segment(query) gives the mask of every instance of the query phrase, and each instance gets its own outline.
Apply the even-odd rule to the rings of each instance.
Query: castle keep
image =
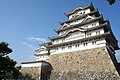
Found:
[[[118,43],[118,42],[113,33],[110,26],[110,22],[108,20],[104,20],[103,16],[100,14],[98,10],[94,8],[92,4],[90,4],[84,7],[78,7],[73,10],[70,12],[65,14],[68,18],[69,19],[59,24],[61,25],[60,29],[54,31],[58,34],[58,36],[49,38],[52,42],[53,43],[46,43],[41,45],[43,46],[39,49],[35,51],[37,52],[35,55],[37,59],[37,61],[31,62],[26,62],[22,63],[22,71],[25,72],[24,68],[25,69],[27,69],[32,67],[32,69],[36,67],[36,69],[41,69],[38,71],[39,77],[39,79],[44,80],[49,80],[47,79],[54,80],[118,80],[119,78],[119,69],[115,55],[115,50],[119,50]],[[30,71],[26,71],[27,74]],[[43,66],[44,64],[44,67],[40,67]]]

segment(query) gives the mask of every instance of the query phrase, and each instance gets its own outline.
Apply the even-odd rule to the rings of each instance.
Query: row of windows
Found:
[[[96,23],[92,23],[92,27],[96,26]],[[88,28],[88,25],[85,25],[84,28]],[[96,31],[96,35],[98,33],[99,35],[100,31],[98,31],[97,33]],[[66,32],[62,32],[61,34],[65,33]]]
[[[39,67],[31,67],[29,68],[39,70],[37,69],[41,67]]]
[[[87,33],[87,37],[91,37],[91,33]],[[99,35],[100,33],[100,31],[96,31],[96,35]]]
[[[99,35],[100,33],[100,31],[96,31],[96,35]]]
[[[81,47],[80,46],[79,42],[78,44],[75,44],[76,49],[77,48]],[[72,49],[73,45],[72,47],[72,43],[71,45],[68,45],[68,49]],[[96,41],[92,41],[92,45],[96,45]],[[88,46],[88,45],[87,41],[86,43],[83,43],[83,46]],[[61,49],[64,50],[65,48],[65,46],[62,46]],[[58,48],[57,46],[56,50],[60,49]]]
[[[91,34],[93,33],[87,33],[87,37],[91,37]],[[96,31],[96,35],[99,35],[100,33],[100,31]],[[62,39],[62,43],[65,42],[65,39]],[[58,41],[60,40],[56,40],[56,43],[60,42]],[[72,34],[71,33],[71,35],[72,35]]]
[[[96,23],[92,23],[92,27],[96,26]],[[76,20],[78,21],[74,21],[74,23],[78,23],[80,21]],[[88,25],[85,25],[84,28],[88,28]],[[66,32],[61,32],[61,34],[64,34]],[[66,28],[68,24],[66,25],[64,25],[64,28],[66,26]],[[88,19],[89,19],[89,18],[88,17]]]
[[[37,59],[45,58],[49,58],[46,56],[41,56],[37,57]]]
[[[72,18],[74,18],[80,15],[85,14],[85,11],[81,12],[80,12],[73,15]]]
[[[73,25],[78,24],[82,22],[81,20],[77,20],[73,22],[68,24],[69,25]],[[90,26],[94,27],[98,24],[95,22],[94,23],[87,25],[84,26],[84,28],[88,28],[88,26]],[[93,19],[91,18],[87,18],[84,22],[91,20]]]
[[[95,27],[96,25],[96,23],[92,23],[92,27]],[[84,28],[88,28],[88,25],[85,25]]]

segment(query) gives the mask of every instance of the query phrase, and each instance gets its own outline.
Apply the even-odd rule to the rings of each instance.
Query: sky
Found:
[[[0,0],[0,42],[3,41],[7,42],[10,44],[9,47],[12,48],[13,51],[9,56],[20,64],[22,62],[30,61],[34,61],[35,59],[34,55],[36,49],[40,48],[39,44],[50,41],[49,40],[48,37],[56,36],[57,35],[54,31],[55,28],[56,30],[60,28],[60,26],[59,22],[62,22],[69,19],[63,14],[66,13],[67,13],[76,8],[80,6],[85,6],[90,3],[92,2],[96,10],[97,8],[99,11],[103,16],[105,20],[110,20],[112,30],[115,36],[119,42],[118,43],[119,47],[120,45],[120,2],[119,0],[115,1],[117,2],[111,6],[105,1],[107,0]],[[120,51],[116,51],[116,56],[118,60],[119,63],[120,61]]]

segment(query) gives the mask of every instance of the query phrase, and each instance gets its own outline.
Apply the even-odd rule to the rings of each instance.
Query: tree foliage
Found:
[[[10,45],[6,42],[0,42],[0,55],[3,56],[8,54],[12,52],[12,49],[7,46]]]
[[[108,1],[110,5],[114,4],[116,0],[106,0]]]
[[[18,68],[14,66],[18,63],[12,59],[8,56],[7,55],[12,52],[12,49],[7,46],[10,45],[6,42],[0,42],[0,79],[17,79],[18,75],[19,77],[20,71],[19,73],[19,68]]]

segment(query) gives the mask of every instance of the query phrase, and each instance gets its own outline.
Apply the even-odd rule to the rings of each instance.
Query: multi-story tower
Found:
[[[111,31],[110,23],[108,20],[104,20],[102,15],[99,12],[99,11],[94,8],[92,4],[90,4],[85,7],[79,7],[75,9],[68,13],[65,13],[65,14],[68,18],[68,20],[63,22],[60,22],[61,26],[60,29],[54,31],[59,34],[58,35],[57,37],[48,38],[53,41],[53,44],[48,46],[46,46],[49,50],[50,48],[50,62],[53,68],[53,70],[51,76],[51,80],[89,80],[93,79],[104,80],[109,79],[111,80],[115,78],[116,79],[118,79],[118,76],[119,70],[117,66],[117,61],[115,57],[115,50],[118,50],[119,48],[117,42],[118,44],[118,42],[113,34],[112,29]]]
[[[55,37],[49,39],[53,41],[53,45],[47,47],[50,48],[51,48],[51,55],[54,54],[68,52],[80,50],[90,49],[104,46],[109,45],[109,46],[112,51],[115,50],[119,49],[117,43],[118,42],[114,36],[111,29],[110,24],[108,20],[104,20],[102,15],[100,15],[99,11],[94,9],[93,5],[91,4],[85,7],[79,7],[70,12],[65,14],[68,18],[69,20],[59,23],[61,24],[61,28],[59,30],[55,30],[55,32],[59,34],[57,35],[59,36]]]

